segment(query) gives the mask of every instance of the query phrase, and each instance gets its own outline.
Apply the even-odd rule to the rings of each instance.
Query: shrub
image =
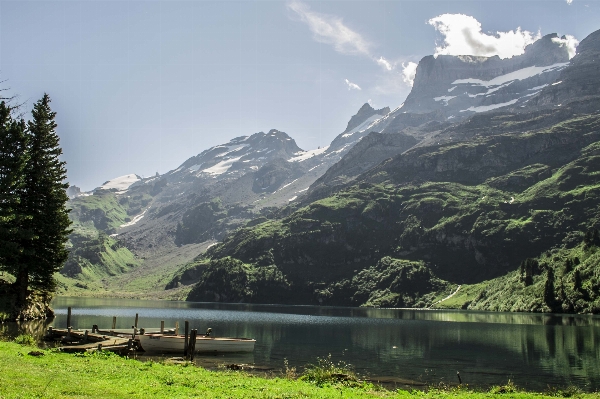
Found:
[[[14,340],[15,343],[25,346],[34,346],[36,342],[33,336],[29,334],[19,334]]]
[[[317,365],[309,364],[300,379],[311,382],[320,387],[330,384],[340,384],[348,386],[358,386],[362,384],[350,365],[342,361],[335,363],[333,361],[330,354],[325,358],[317,358]]]
[[[495,394],[515,393],[518,392],[518,389],[514,382],[509,379],[507,383],[504,385],[498,386],[494,386],[490,389],[490,393]]]

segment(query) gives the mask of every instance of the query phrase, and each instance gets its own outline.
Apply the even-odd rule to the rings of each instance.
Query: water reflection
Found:
[[[354,365],[359,373],[374,376],[419,381],[434,384],[441,382],[456,383],[456,371],[460,371],[463,381],[471,385],[482,386],[506,383],[509,378],[519,386],[533,390],[545,390],[548,385],[564,387],[572,383],[587,391],[600,389],[600,367],[597,361],[600,351],[600,318],[593,316],[546,315],[400,309],[379,309],[200,303],[74,298],[55,299],[53,304],[57,317],[52,323],[56,327],[66,327],[67,306],[73,306],[73,327],[90,328],[94,323],[105,328],[111,325],[113,316],[117,316],[117,328],[127,328],[133,325],[136,313],[139,313],[139,326],[157,328],[163,319],[169,328],[188,319],[192,327],[202,332],[210,326],[217,335],[256,338],[257,344],[251,358],[237,360],[226,357],[208,357],[197,362],[214,367],[223,363],[253,363],[267,369],[282,369],[284,359],[288,359],[290,365],[299,368],[331,353],[334,360],[343,360]],[[31,330],[44,331],[48,323],[39,323]]]

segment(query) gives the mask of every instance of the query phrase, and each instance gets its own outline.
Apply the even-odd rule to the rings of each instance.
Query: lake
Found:
[[[40,333],[49,325],[59,328],[66,327],[67,307],[73,307],[72,324],[75,328],[91,329],[93,323],[103,328],[110,328],[113,316],[117,316],[117,328],[127,328],[133,325],[136,313],[140,314],[138,327],[158,328],[162,319],[167,327],[173,327],[178,321],[182,331],[185,319],[202,334],[210,326],[215,336],[255,337],[257,343],[253,355],[199,356],[196,363],[211,368],[230,363],[252,363],[264,369],[280,372],[286,358],[291,366],[301,370],[304,366],[330,354],[334,362],[343,361],[352,365],[359,375],[386,382],[388,386],[406,387],[409,382],[416,388],[422,388],[419,384],[456,384],[458,370],[463,383],[483,388],[506,383],[509,379],[524,389],[540,391],[552,387],[575,385],[586,391],[597,391],[600,386],[600,316],[498,313],[463,311],[449,311],[234,304],[58,297],[52,302],[57,316],[53,321],[22,324],[5,324],[4,329],[15,335],[17,328]]]

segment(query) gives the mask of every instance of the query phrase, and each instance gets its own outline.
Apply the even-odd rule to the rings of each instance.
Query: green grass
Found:
[[[115,194],[110,192],[94,195],[84,196],[73,199],[68,204],[72,209],[70,217],[74,223],[73,227],[76,231],[79,228],[89,228],[101,230],[111,233],[115,231],[120,225],[125,223],[130,220],[127,212],[127,208],[121,205]]]
[[[437,387],[424,391],[388,391],[369,384],[348,384],[347,380],[337,382],[333,379],[321,380],[321,384],[292,378],[295,373],[288,373],[288,378],[282,377],[265,378],[236,371],[210,371],[187,364],[167,364],[152,362],[141,362],[105,353],[86,355],[73,355],[23,346],[14,343],[0,342],[0,398],[146,398],[384,398],[453,398],[478,399],[498,397],[520,399],[572,396],[583,399],[600,398],[598,393],[585,394],[575,388],[556,389],[543,393],[528,393],[520,390],[509,381],[506,385],[494,387],[489,391],[479,392],[463,387]],[[332,372],[336,377],[347,374],[347,369],[341,368]]]
[[[434,305],[433,307],[437,309],[460,309],[467,304],[474,300],[487,285],[485,282],[477,284],[469,285],[462,285],[459,291],[449,299],[445,300]],[[444,299],[448,295],[439,295],[442,297],[437,300]]]

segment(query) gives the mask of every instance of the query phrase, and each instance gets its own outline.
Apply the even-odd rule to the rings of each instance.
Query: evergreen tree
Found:
[[[44,293],[52,292],[55,287],[53,274],[59,270],[67,259],[68,251],[65,246],[71,231],[66,204],[68,200],[66,192],[67,188],[65,162],[59,160],[62,150],[59,145],[59,138],[55,131],[57,126],[54,120],[56,114],[49,109],[50,97],[45,93],[43,98],[35,104],[32,113],[32,119],[28,124],[28,141],[27,150],[29,157],[24,169],[24,187],[20,206],[23,213],[29,217],[23,223],[26,231],[31,231],[31,235],[23,244],[24,249],[18,269],[15,285],[18,295],[18,304],[24,305],[29,289]]]
[[[586,246],[587,247],[596,246],[600,246],[600,234],[598,230],[599,229],[593,228],[587,231],[584,237],[584,242]]]
[[[0,104],[0,152],[0,270],[15,275],[18,270],[18,266],[23,250],[23,242],[28,238],[28,234],[23,228],[23,222],[27,217],[23,215],[20,205],[24,183],[23,174],[27,159],[26,144],[26,126],[24,120],[14,120],[11,116],[12,108],[3,101]]]
[[[544,287],[544,301],[548,306],[552,310],[554,310],[556,303],[555,293],[554,280],[554,273],[552,268],[547,267],[547,275],[546,281]]]
[[[539,267],[537,260],[531,258],[527,258],[526,260],[522,262],[521,267],[522,273],[524,270],[524,283],[526,287],[533,284],[533,277]]]

